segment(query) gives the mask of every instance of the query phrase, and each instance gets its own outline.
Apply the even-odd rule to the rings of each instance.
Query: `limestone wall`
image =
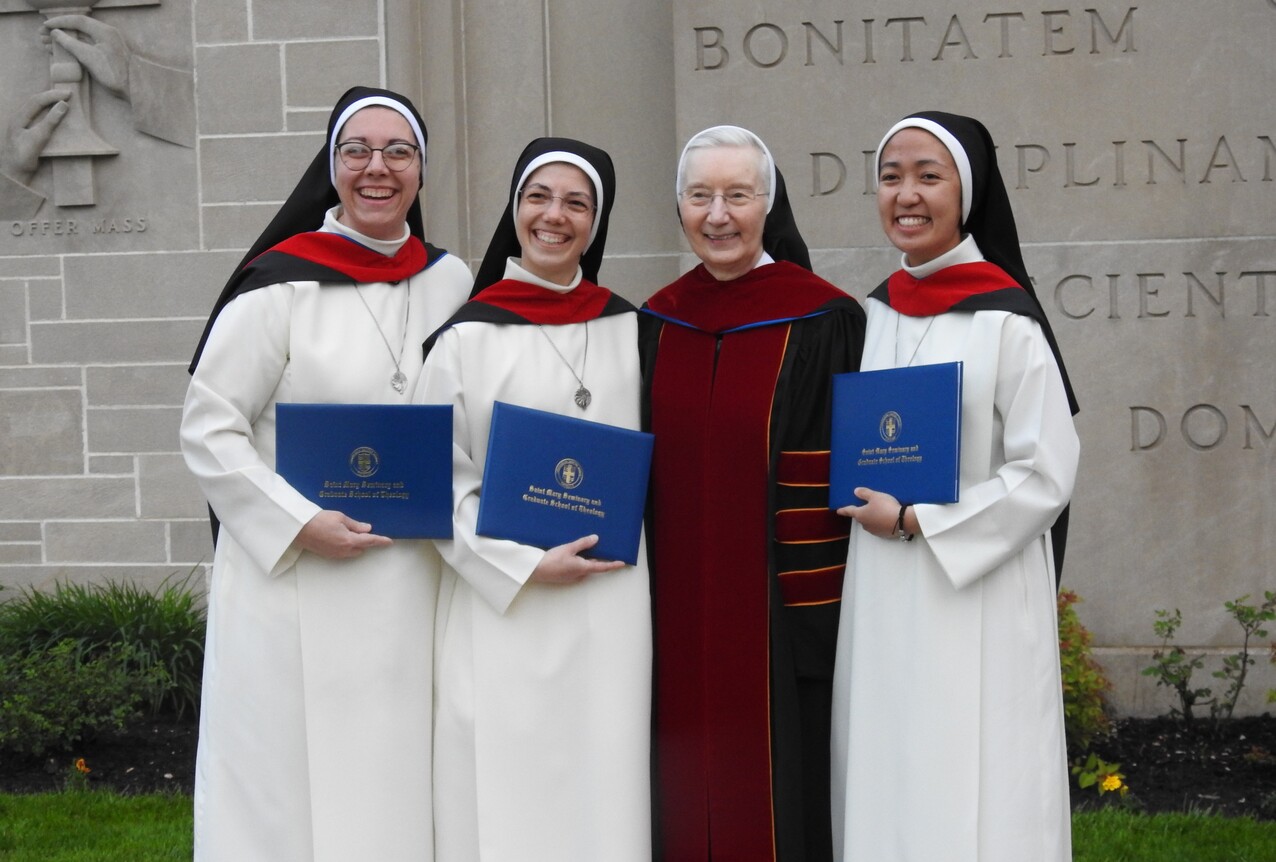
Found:
[[[330,104],[351,83],[381,83],[414,96],[431,131],[425,198],[430,239],[473,262],[483,252],[519,150],[534,135],[567,134],[606,147],[616,159],[619,187],[602,281],[638,301],[691,265],[675,217],[672,176],[681,142],[707,124],[732,121],[757,130],[776,153],[819,273],[861,297],[896,265],[875,221],[869,157],[883,131],[904,113],[932,107],[978,115],[992,130],[1033,275],[1077,384],[1083,451],[1065,585],[1078,591],[1123,712],[1161,712],[1169,701],[1144,678],[1155,608],[1183,609],[1182,643],[1218,654],[1235,649],[1237,629],[1222,610],[1223,601],[1276,588],[1276,349],[1276,114],[1275,1],[996,5],[968,0],[683,2],[350,0],[338,5],[289,0],[101,0],[91,17],[122,35],[132,54],[132,90],[118,93],[101,80],[66,81],[76,64],[47,52],[28,0],[0,0],[0,133],[14,154],[28,98],[53,86],[73,87],[94,142],[64,145],[27,176],[7,158],[0,169],[0,586],[116,577],[155,581],[206,563],[211,553],[203,503],[178,454],[176,436],[189,356],[220,284],[318,148]],[[1265,662],[1255,669],[1246,709],[1255,710],[1276,676]]]
[[[200,0],[102,0],[91,16],[127,43],[131,90],[118,94],[93,77],[73,86],[88,129],[115,154],[41,158],[36,172],[21,183],[31,195],[16,194],[13,176],[0,175],[0,582],[9,588],[68,580],[135,577],[149,582],[189,571],[212,557],[203,502],[178,453],[177,431],[191,353],[220,284],[319,146],[329,107],[350,81],[382,81],[386,73],[386,9],[374,0],[352,0],[337,7],[285,0],[269,4]],[[41,15],[20,0],[0,4],[1,128],[26,121],[23,104],[32,95],[65,83],[66,56],[51,59],[40,38]],[[79,200],[59,206],[66,177],[86,173]],[[138,63],[159,67],[137,73]]]

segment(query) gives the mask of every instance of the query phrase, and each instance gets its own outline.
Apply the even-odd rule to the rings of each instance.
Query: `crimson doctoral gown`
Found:
[[[651,529],[656,657],[655,719],[657,832],[665,860],[750,859],[802,860],[828,858],[830,849],[827,762],[832,671],[848,526],[827,507],[831,376],[858,368],[866,321],[856,300],[796,264],[766,263],[739,279],[719,283],[701,265],[654,295],[643,309],[641,334],[647,423],[657,440],[653,466]]]

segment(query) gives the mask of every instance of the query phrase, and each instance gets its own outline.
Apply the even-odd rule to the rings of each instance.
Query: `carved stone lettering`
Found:
[[[1054,308],[1064,317],[1073,320],[1084,320],[1099,312],[1108,320],[1121,320],[1123,316],[1141,320],[1206,318],[1212,320],[1222,320],[1231,317],[1270,318],[1267,305],[1268,277],[1276,278],[1276,270],[1255,270],[1236,273],[1217,271],[1206,274],[1186,271],[1181,273],[1143,272],[1128,274],[1109,273],[1101,276],[1078,273],[1064,275],[1055,281],[1052,292]]]
[[[1254,449],[1253,432],[1257,432],[1264,446],[1269,445],[1276,434],[1276,416],[1274,416],[1271,428],[1265,428],[1250,404],[1241,404],[1241,408],[1245,417],[1245,435],[1243,449]]]
[[[141,233],[147,229],[147,220],[143,218],[101,218],[91,220],[91,228],[93,232],[98,234]]]
[[[1142,451],[1151,450],[1160,446],[1166,435],[1168,428],[1164,415],[1158,410],[1145,406],[1130,406],[1131,416],[1132,438],[1131,451]],[[1148,422],[1152,423],[1153,432],[1148,435]]]
[[[977,59],[973,50],[957,15],[953,15],[943,36],[940,40],[938,51],[932,59],[937,60],[946,59],[945,54],[948,47],[958,47],[962,49],[962,59]]]
[[[80,233],[84,223],[75,219],[55,219],[51,220],[27,221],[15,221],[10,223],[8,233],[12,236],[72,236]]]
[[[845,183],[847,172],[845,163],[833,153],[812,153],[812,163],[813,195],[819,196],[833,194],[839,191]]]
[[[101,235],[106,236],[144,233],[148,228],[149,219],[144,216],[115,217],[111,216],[91,216],[72,219],[55,219],[15,221],[9,223],[7,233],[13,237],[67,237],[85,235]]]
[[[1186,409],[1180,423],[1182,437],[1189,447],[1196,451],[1208,451],[1220,445],[1227,435],[1228,429],[1227,419],[1223,411],[1211,404],[1198,404]]]
[[[723,43],[723,30],[716,27],[698,27],[694,29],[696,40],[696,70],[714,70],[722,68],[726,65],[729,59],[729,54]]]
[[[1009,143],[1001,146],[1002,167],[1008,181],[1018,191],[1047,187],[1070,189],[1134,188],[1172,184],[1191,187],[1214,184],[1241,184],[1272,183],[1276,172],[1276,147],[1270,134],[1248,137],[1234,135],[1235,145],[1224,135],[1209,135],[1198,138],[1177,138],[1172,142],[1147,139],[1140,141],[1146,155],[1139,168],[1130,168],[1124,139],[1107,143],[1067,141],[1056,146],[1039,143]],[[871,194],[874,187],[873,150],[861,152],[866,168],[860,193]],[[846,169],[844,158],[834,151],[811,152],[812,161],[838,162],[843,173]],[[812,188],[812,197],[827,194],[827,190]],[[1062,165],[1055,164],[1061,154]]]
[[[843,47],[843,20],[837,20],[832,22],[835,28],[834,42],[828,35],[812,22],[802,22],[806,38],[806,56],[805,65],[810,66],[815,65],[814,52],[815,43],[818,42],[828,54],[840,64],[844,64]]]
[[[744,53],[751,64],[760,68],[773,68],[783,62],[788,52],[788,39],[785,31],[776,25],[763,23],[750,28],[746,33],[743,44]]]
[[[1210,403],[1197,403],[1183,410],[1178,425],[1179,436],[1188,449],[1198,452],[1209,452],[1222,446],[1229,438],[1230,425],[1226,412],[1218,406]],[[1144,404],[1129,407],[1131,420],[1131,452],[1147,452],[1166,445],[1170,427],[1165,411]],[[1253,451],[1270,447],[1276,434],[1276,409],[1270,409],[1271,425],[1267,426],[1253,405],[1241,403],[1238,407],[1243,429],[1239,446],[1241,450]]]
[[[1194,139],[1178,138],[1171,142],[1146,139],[1141,141],[1145,154],[1142,172],[1127,171],[1126,141],[1111,141],[1111,153],[1106,152],[1106,144],[1068,142],[1061,145],[1066,157],[1062,177],[1047,170],[1052,160],[1051,147],[1038,143],[1013,143],[1015,154],[1015,189],[1033,188],[1038,176],[1064,188],[1102,186],[1119,188],[1140,184],[1152,186],[1169,183],[1183,185],[1219,182],[1246,183],[1253,181],[1272,182],[1276,151],[1271,135],[1258,135],[1250,139],[1237,136],[1239,156],[1225,134]],[[1078,146],[1097,175],[1079,176],[1076,167]]]
[[[861,19],[856,39],[848,44],[844,19],[810,20],[793,23],[761,21],[739,29],[718,22],[693,26],[696,72],[722,72],[742,63],[765,70],[799,63],[806,67],[846,66],[848,57],[860,64],[965,61],[1037,56],[1045,58],[1107,56],[1136,54],[1136,5],[1102,10],[1095,8],[1045,10],[1035,14],[1016,11],[995,11],[982,14],[907,14]],[[798,57],[790,58],[789,45],[800,38],[805,49]]]

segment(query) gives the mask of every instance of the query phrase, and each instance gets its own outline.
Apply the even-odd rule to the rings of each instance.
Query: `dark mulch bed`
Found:
[[[1111,737],[1096,744],[1093,750],[1106,761],[1119,764],[1131,793],[1118,803],[1150,812],[1202,810],[1230,816],[1248,815],[1265,820],[1276,820],[1276,715],[1233,719],[1213,728],[1206,720],[1188,726],[1166,719],[1127,719],[1117,722]],[[87,741],[73,752],[41,758],[0,757],[0,792],[40,792],[62,790],[74,769],[74,758],[83,757],[90,771],[86,776],[90,787],[111,788],[123,793],[169,791],[192,792],[197,731],[194,721],[151,720],[122,733]],[[1117,802],[1117,793],[1100,796],[1095,789],[1073,790],[1073,809]]]
[[[194,720],[152,719],[132,726],[122,733],[106,735],[85,741],[71,752],[34,757],[20,758],[5,754],[0,755],[0,792],[15,793],[53,792],[63,789],[71,776],[77,774],[73,763],[82,756],[89,771],[84,774],[90,788],[109,788],[125,794],[161,792],[167,791],[189,793],[193,792],[195,755],[198,733]]]
[[[1094,788],[1082,791],[1073,786],[1073,809],[1116,803],[1149,812],[1201,811],[1229,816],[1249,815],[1261,820],[1276,820],[1276,715],[1230,719],[1215,726],[1201,719],[1189,725],[1166,718],[1120,720],[1109,738],[1096,743],[1091,749],[1108,763],[1119,763],[1130,791],[1123,800],[1115,792],[1100,796]]]

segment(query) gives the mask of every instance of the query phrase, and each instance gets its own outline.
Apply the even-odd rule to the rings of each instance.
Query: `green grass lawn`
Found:
[[[1077,813],[1073,817],[1074,862],[1271,862],[1276,859],[1276,822],[1268,821],[1260,822],[1245,818],[1225,818],[1199,814],[1167,814],[1143,815],[1115,810]]]
[[[191,798],[181,795],[123,797],[105,791],[33,795],[0,795],[0,859],[4,862],[162,862],[191,859]],[[1272,862],[1276,857],[1276,823],[1224,818],[1198,814],[1143,815],[1111,810],[1077,813],[1073,818],[1074,862]]]
[[[54,794],[0,795],[0,859],[4,862],[160,862],[164,860],[190,860],[192,856],[192,809],[190,796],[174,794],[126,797],[107,792],[85,791]]]

